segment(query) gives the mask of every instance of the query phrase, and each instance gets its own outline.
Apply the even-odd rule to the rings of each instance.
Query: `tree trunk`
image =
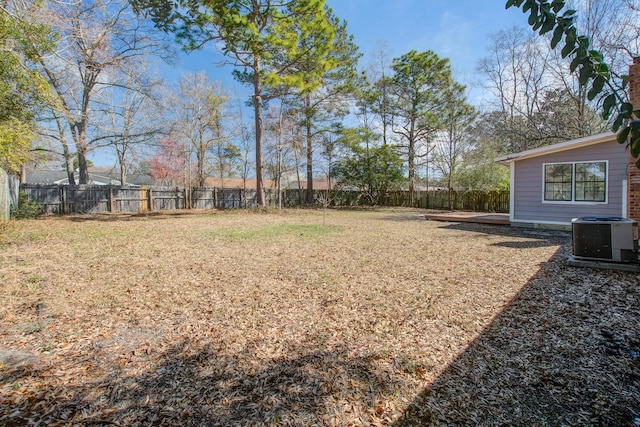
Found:
[[[296,168],[296,176],[298,187],[298,200],[300,204],[302,204],[304,199],[303,189],[301,183],[300,170],[299,165],[298,150],[294,148],[294,157]]]
[[[449,210],[453,211],[453,203],[452,198],[453,192],[452,185],[453,179],[452,181],[452,176],[454,172],[455,161],[454,156],[454,149],[455,140],[450,137],[449,140],[449,172],[448,181],[449,203]],[[450,135],[454,134],[453,133],[453,128],[449,128]]]
[[[126,166],[125,162],[124,155],[119,159],[120,167],[120,185],[122,186],[126,186]]]
[[[256,162],[255,166],[256,172],[256,202],[258,206],[262,207],[266,206],[265,199],[263,175],[262,144],[263,123],[262,114],[262,102],[261,89],[260,72],[261,68],[260,59],[254,55],[253,72],[254,70],[254,104],[255,126],[256,148]]]
[[[205,158],[206,153],[205,152],[204,143],[202,140],[202,132],[200,132],[200,141],[199,145],[196,150],[197,164],[197,174],[198,188],[203,188],[205,183],[205,179],[206,179],[204,170]]]
[[[76,185],[74,174],[73,161],[73,157],[69,150],[68,144],[67,143],[64,129],[65,129],[60,119],[55,112],[55,110],[52,110],[54,115],[59,134],[60,142],[63,148],[63,154],[65,162],[65,167],[67,174],[68,181],[69,185],[74,186]]]
[[[448,182],[448,207],[450,211],[453,211],[453,203],[452,198],[453,192],[452,185],[451,172],[449,173]]]
[[[77,150],[78,161],[79,175],[79,184],[88,184],[90,181],[90,177],[89,177],[87,160],[86,155],[86,147],[82,147]]]
[[[277,180],[276,178],[277,196],[277,202],[278,208],[282,209],[282,191],[281,187],[282,173],[282,147],[280,146],[280,142],[278,142],[277,153],[277,163],[276,172]]]
[[[75,141],[78,159],[79,175],[79,184],[88,184],[90,181],[88,170],[87,157],[88,146],[87,148],[87,125],[89,114],[89,100],[98,75],[97,73],[90,73],[87,66],[85,78],[83,78],[83,91],[81,103],[81,117],[79,121],[74,124],[76,131],[77,140]]]
[[[79,180],[79,184],[88,184],[90,180],[88,171],[87,158],[86,131],[83,123],[75,123],[70,126],[73,138],[76,148],[76,155],[78,160]]]
[[[314,204],[313,189],[313,165],[312,134],[311,121],[309,118],[311,103],[310,93],[305,96],[305,117],[306,139],[307,163],[306,169],[307,175],[306,204]]]
[[[413,208],[414,198],[414,192],[415,170],[415,137],[414,133],[415,125],[415,121],[413,118],[410,125],[409,143],[408,150],[408,170],[409,192],[409,206]]]
[[[77,141],[75,141],[76,149],[76,154],[78,162],[79,180],[79,184],[88,184],[90,180],[87,168],[88,168],[86,157],[87,153],[87,149],[84,143],[84,133],[78,133]]]

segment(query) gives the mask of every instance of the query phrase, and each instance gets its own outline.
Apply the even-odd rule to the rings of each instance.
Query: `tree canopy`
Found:
[[[35,135],[35,113],[44,103],[49,93],[47,83],[32,66],[42,53],[50,51],[54,45],[54,38],[49,27],[27,21],[24,17],[29,11],[12,9],[6,4],[0,7],[0,71],[0,167],[16,174],[29,157]]]
[[[561,54],[563,58],[572,58],[569,71],[578,73],[580,83],[589,87],[587,96],[590,101],[599,98],[603,118],[607,120],[610,116],[615,115],[612,126],[612,131],[617,132],[622,128],[617,137],[619,144],[626,144],[632,155],[638,159],[637,164],[640,168],[640,110],[634,110],[634,106],[627,100],[624,90],[628,83],[628,75],[621,75],[622,87],[616,87],[613,82],[614,75],[602,53],[592,48],[590,39],[586,35],[580,34],[576,27],[577,11],[572,9],[568,9],[565,0],[506,0],[505,8],[515,7],[521,8],[524,13],[529,13],[528,23],[539,35],[552,34],[550,44],[552,49],[561,46]]]
[[[446,95],[454,84],[448,59],[439,57],[435,52],[431,51],[418,52],[413,50],[393,60],[392,69],[394,73],[391,77],[391,101],[392,131],[401,137],[399,144],[406,150],[408,171],[409,191],[413,194],[416,172],[416,157],[420,155],[417,144],[424,143],[428,144],[431,137],[442,128],[442,117],[443,109],[446,103]],[[423,156],[428,156],[429,146],[425,147]]]
[[[431,185],[474,188],[503,185],[504,174],[491,168],[493,157],[598,133],[611,125],[636,158],[640,152],[640,124],[623,91],[629,77],[622,74],[632,50],[623,51],[621,47],[640,43],[635,27],[639,9],[627,1],[616,7],[616,0],[600,0],[594,8],[589,0],[507,0],[506,8],[517,7],[529,14],[529,24],[542,38],[528,28],[504,29],[493,35],[485,57],[477,65],[485,91],[482,100],[470,91],[473,108],[468,108],[466,88],[457,82],[448,60],[432,50],[400,52],[393,60],[382,44],[371,56],[370,68],[359,67],[360,52],[346,25],[322,0],[89,0],[46,0],[36,3],[9,0],[0,7],[0,31],[3,53],[0,59],[0,149],[5,168],[15,171],[27,159],[35,138],[64,160],[70,184],[77,166],[81,183],[88,181],[88,157],[92,152],[109,153],[120,165],[121,182],[125,182],[128,170],[151,159],[163,181],[189,185],[205,186],[205,178],[215,173],[223,179],[237,172],[240,152],[243,179],[256,172],[258,205],[266,205],[264,173],[280,185],[297,181],[302,199],[314,203],[313,181],[340,174],[346,180],[356,179],[347,173],[364,166],[367,193],[377,193],[370,174],[379,169],[370,154],[385,158],[398,155],[402,162],[400,170],[411,193]],[[235,79],[249,89],[241,100],[219,80],[209,82],[217,88],[215,95],[198,89],[195,81],[187,84],[180,95],[158,76],[153,58],[166,58],[167,38],[160,30],[167,32],[185,52],[211,46],[224,56],[211,56],[211,62],[232,66]],[[223,102],[200,119],[186,120],[195,104],[212,107],[225,98],[233,99],[233,108],[222,109]],[[188,170],[171,177],[160,169],[172,170],[172,155]],[[618,15],[628,9],[637,14],[622,21],[607,18],[608,7]],[[241,121],[244,108],[252,108],[253,127]]]
[[[365,128],[350,128],[343,131],[335,143],[337,150],[343,153],[342,159],[335,163],[332,167],[332,175],[341,185],[354,188],[361,192],[367,203],[372,205],[378,203],[383,195],[390,190],[399,188],[405,181],[402,169],[402,162],[396,146],[388,145],[382,145],[376,146],[373,142],[379,137]]]
[[[174,34],[186,50],[195,50],[214,40],[220,44],[220,49],[239,69],[236,74],[240,81],[253,85],[252,102],[254,106],[255,124],[255,162],[258,205],[265,206],[263,174],[263,121],[262,114],[265,83],[271,86],[287,85],[311,90],[318,84],[317,77],[332,67],[329,56],[335,39],[335,30],[327,18],[324,0],[294,0],[282,3],[270,0],[222,0],[202,1],[180,0],[134,0],[133,4],[140,13],[151,16],[157,27]],[[314,65],[308,69],[300,65],[305,63]]]

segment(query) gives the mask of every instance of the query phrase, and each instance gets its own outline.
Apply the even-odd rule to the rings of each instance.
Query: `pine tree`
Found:
[[[293,0],[282,4],[267,0],[212,0],[208,1],[176,0],[134,0],[134,6],[141,13],[151,16],[158,27],[177,36],[187,51],[197,49],[212,41],[220,42],[222,53],[232,60],[237,68],[235,75],[238,80],[253,87],[252,102],[254,108],[257,202],[258,206],[265,206],[263,171],[263,102],[265,95],[265,84],[272,87],[304,85],[305,81],[296,71],[298,64],[309,56],[321,58],[331,50],[334,37],[333,30],[326,20],[324,0]],[[313,45],[305,45],[302,40],[314,40]]]

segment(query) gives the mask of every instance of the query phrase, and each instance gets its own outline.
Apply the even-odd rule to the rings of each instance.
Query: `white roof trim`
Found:
[[[555,144],[521,152],[507,155],[495,158],[494,161],[498,163],[508,164],[520,160],[578,148],[596,144],[604,142],[615,141],[616,134],[611,132],[607,132],[590,136]]]

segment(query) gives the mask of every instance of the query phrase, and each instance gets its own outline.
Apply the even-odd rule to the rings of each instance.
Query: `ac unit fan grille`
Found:
[[[612,259],[611,224],[578,223],[573,223],[573,252],[575,256],[589,258]]]

